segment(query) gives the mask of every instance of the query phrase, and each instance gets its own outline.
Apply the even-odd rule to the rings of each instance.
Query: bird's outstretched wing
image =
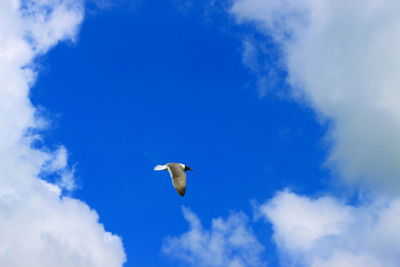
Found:
[[[159,171],[159,170],[163,170],[167,169],[167,165],[158,165],[154,167],[154,170]]]
[[[172,164],[167,164],[168,171],[169,171],[171,176],[173,185],[178,193],[182,196],[184,196],[186,191],[186,175],[180,164],[170,163]]]

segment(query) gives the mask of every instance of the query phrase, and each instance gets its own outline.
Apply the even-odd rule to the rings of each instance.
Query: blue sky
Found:
[[[320,139],[324,130],[316,123],[313,112],[278,94],[286,88],[272,88],[265,97],[258,96],[256,77],[243,63],[241,52],[243,48],[239,37],[244,29],[234,29],[227,15],[207,20],[195,9],[183,14],[173,2],[154,1],[139,4],[129,11],[119,6],[87,16],[75,45],[63,44],[54,49],[43,59],[45,68],[31,93],[33,104],[44,106],[56,127],[46,133],[47,140],[54,145],[62,143],[69,149],[71,164],[75,163],[80,187],[73,195],[86,202],[99,213],[107,230],[122,236],[128,259],[126,266],[171,266],[175,265],[160,254],[163,238],[185,231],[188,225],[181,215],[181,205],[190,207],[207,223],[214,217],[228,215],[229,211],[242,210],[252,214],[251,200],[262,201],[273,196],[275,191],[289,186],[306,193],[316,192],[327,183],[328,174],[320,167],[326,150]],[[157,163],[184,162],[197,171],[189,174],[187,194],[183,199],[175,193],[167,173],[155,173],[152,169]],[[268,231],[268,225],[255,227],[256,231]]]
[[[208,267],[309,266],[328,267],[351,266],[395,266],[400,258],[399,243],[391,238],[399,233],[395,224],[400,213],[398,158],[400,154],[400,113],[397,107],[400,48],[397,29],[400,6],[392,9],[390,0],[378,6],[369,0],[366,4],[285,0],[280,2],[253,0],[196,3],[189,0],[174,1],[96,2],[46,0],[23,2],[28,12],[9,1],[0,4],[0,13],[8,14],[0,30],[1,49],[0,60],[4,62],[0,106],[0,127],[6,129],[0,136],[0,157],[4,171],[0,173],[0,214],[7,214],[15,228],[28,230],[17,231],[4,241],[5,253],[0,265],[26,266],[24,259],[35,267],[60,266],[191,266]],[[153,172],[154,165],[181,161],[196,171],[189,173],[186,195],[182,198],[175,192],[167,172]],[[15,249],[31,238],[32,247],[26,250]],[[40,211],[36,217],[32,210]]]

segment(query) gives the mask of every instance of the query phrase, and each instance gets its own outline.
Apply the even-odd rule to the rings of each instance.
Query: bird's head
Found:
[[[192,170],[189,166],[185,165],[184,171],[193,171],[193,168]]]

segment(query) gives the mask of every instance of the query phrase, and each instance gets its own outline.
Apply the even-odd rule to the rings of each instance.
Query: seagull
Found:
[[[185,171],[193,171],[192,169],[184,164],[180,163],[168,163],[164,165],[159,165],[155,166],[154,170],[158,171],[167,169],[169,172],[172,179],[173,186],[174,186],[179,195],[183,197],[185,195],[186,189],[186,175]]]

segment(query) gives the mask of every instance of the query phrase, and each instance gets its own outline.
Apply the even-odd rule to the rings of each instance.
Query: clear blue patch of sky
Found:
[[[181,213],[182,204],[192,209],[208,228],[211,218],[228,215],[230,211],[241,210],[252,216],[251,200],[262,202],[272,197],[278,191],[288,187],[304,194],[311,194],[325,190],[328,185],[329,172],[321,167],[326,155],[326,147],[321,140],[325,130],[315,120],[314,115],[309,109],[278,95],[283,83],[279,83],[263,98],[258,97],[255,75],[243,64],[241,55],[242,47],[241,39],[250,28],[236,27],[226,14],[215,12],[211,20],[204,18],[204,11],[193,8],[187,12],[180,11],[172,1],[141,1],[132,10],[118,7],[88,15],[83,25],[76,44],[60,44],[41,60],[41,74],[31,94],[33,104],[45,107],[45,113],[53,121],[53,128],[45,133],[46,141],[50,146],[65,145],[70,153],[70,162],[76,165],[78,180],[81,188],[72,194],[86,202],[98,212],[107,230],[122,236],[128,259],[126,266],[177,266],[175,262],[162,255],[160,251],[164,237],[181,234],[189,228]],[[167,172],[153,172],[154,165],[167,162],[184,162],[196,171],[188,175],[187,195],[182,199],[174,190]],[[258,237],[267,247],[267,257],[274,267],[278,259],[272,246],[269,225],[255,221],[252,225]],[[286,75],[278,70],[281,80]]]

